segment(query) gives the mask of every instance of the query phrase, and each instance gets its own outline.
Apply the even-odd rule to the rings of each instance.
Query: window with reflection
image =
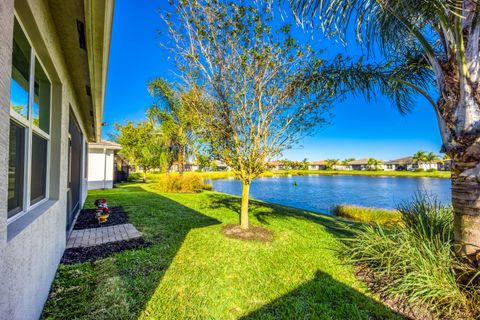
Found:
[[[35,205],[48,198],[48,187],[47,183],[50,135],[51,83],[45,70],[31,45],[18,20],[15,17],[12,52],[12,65],[10,99],[10,119],[8,179],[8,219],[15,218],[27,212]]]
[[[28,104],[29,102],[29,86],[31,58],[31,48],[26,37],[21,28],[17,20],[15,18],[14,27],[14,33],[12,51],[12,64],[11,81],[10,104],[11,109],[19,115],[27,119],[29,112]]]
[[[23,207],[23,189],[24,183],[23,179],[24,175],[24,155],[25,129],[13,121],[10,121],[9,146],[9,155],[8,178],[8,218],[22,211]]]
[[[51,85],[49,80],[46,75],[46,74],[38,60],[39,59],[35,59],[35,71],[34,88],[33,111],[33,124],[45,132],[49,134],[50,120],[50,101]]]

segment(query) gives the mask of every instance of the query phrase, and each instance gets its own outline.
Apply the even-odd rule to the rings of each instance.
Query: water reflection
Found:
[[[318,212],[329,212],[336,204],[352,204],[372,207],[395,208],[401,203],[412,199],[419,192],[435,196],[441,203],[451,203],[450,179],[420,178],[385,177],[351,176],[325,176],[311,175],[309,176],[299,176],[264,178],[255,179],[250,190],[252,198]],[[236,180],[221,179],[209,181],[215,190],[235,195],[241,195],[241,183]]]

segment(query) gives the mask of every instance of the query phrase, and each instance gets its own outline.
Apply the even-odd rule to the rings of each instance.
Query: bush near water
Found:
[[[173,192],[188,193],[199,192],[202,190],[211,190],[211,186],[204,183],[203,179],[199,175],[193,174],[184,175],[176,174],[165,174],[157,177],[156,181],[153,185],[152,188],[160,192]]]
[[[391,298],[405,297],[408,305],[414,306],[419,305],[426,308],[440,319],[471,319],[480,317],[479,271],[472,263],[455,255],[453,248],[453,210],[451,206],[444,206],[434,200],[426,198],[418,198],[412,202],[401,206],[398,210],[401,217],[401,222],[391,229],[380,225],[365,225],[358,229],[353,230],[354,236],[344,239],[344,253],[350,261],[360,267],[366,268],[375,275],[373,279],[373,287],[378,288],[380,294]]]
[[[353,205],[338,205],[333,209],[333,213],[338,216],[361,222],[371,224],[379,224],[385,226],[392,226],[396,225],[401,222],[401,216],[399,211],[395,210],[390,210],[386,209],[365,207]]]

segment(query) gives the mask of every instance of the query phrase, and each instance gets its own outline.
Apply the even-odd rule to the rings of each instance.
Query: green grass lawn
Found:
[[[451,171],[418,172],[406,171],[384,171],[352,170],[279,170],[277,171],[267,171],[262,174],[261,177],[283,176],[291,175],[295,176],[310,175],[348,175],[371,176],[407,177],[416,178],[440,178],[451,179]],[[233,172],[223,171],[216,172],[193,172],[203,178],[208,179],[222,179],[234,177]],[[155,173],[147,173],[147,179],[151,181],[158,180],[161,174]],[[188,174],[192,174],[192,172],[185,172]]]
[[[338,257],[339,237],[345,232],[342,220],[290,208],[253,201],[251,207],[251,223],[274,231],[274,240],[268,243],[248,242],[227,238],[221,232],[223,225],[238,222],[239,198],[213,192],[204,192],[196,194],[158,194],[149,189],[149,185],[133,184],[114,189],[89,192],[86,206],[91,207],[95,198],[106,197],[111,206],[123,205],[131,221],[153,245],[146,248],[125,251],[93,263],[60,266],[42,317],[56,319],[349,319],[386,319],[398,317],[367,292],[366,287],[355,279],[352,268]]]

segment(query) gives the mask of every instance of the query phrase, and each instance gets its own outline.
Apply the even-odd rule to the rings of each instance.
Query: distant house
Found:
[[[353,170],[366,170],[370,168],[369,163],[368,165],[369,158],[364,158],[362,159],[354,160],[348,163],[348,164],[352,169]]]
[[[440,161],[425,162],[421,161],[415,162],[411,156],[405,157],[398,159],[389,161],[385,163],[385,170],[390,171],[399,171],[403,170],[408,171],[413,171],[418,169],[427,171],[428,170],[448,170],[450,169],[444,169],[444,162]],[[445,167],[448,168],[448,163]]]
[[[222,162],[218,160],[213,160],[210,166],[206,168],[206,171],[231,171],[231,169],[229,166]]]
[[[351,170],[383,170],[385,169],[385,165],[382,163],[374,167],[368,163],[370,158],[364,158],[362,159],[354,160],[348,163],[348,164],[351,168]]]
[[[308,167],[308,170],[325,170],[326,168],[326,164],[325,160],[321,160],[319,161],[311,162]]]
[[[200,166],[196,164],[193,162],[186,162],[184,166],[184,170],[187,171],[193,172],[196,171],[200,170]]]
[[[385,162],[384,166],[386,171],[395,171],[408,170],[412,170],[413,160],[413,159],[410,155],[409,157],[405,157]]]
[[[280,161],[272,161],[267,163],[267,168],[270,170],[285,170],[285,165]]]
[[[353,170],[351,165],[349,164],[336,164],[338,165],[333,165],[332,168],[334,170],[342,170],[344,171]]]
[[[420,162],[413,163],[410,168],[407,168],[409,171],[418,169],[423,170],[440,170],[442,164],[440,161],[426,162],[418,161]]]
[[[200,168],[200,166],[192,162],[187,161],[187,162],[184,163],[184,170],[185,172],[189,172],[198,171]],[[171,168],[171,171],[178,172],[180,171],[180,166],[178,162],[174,162]]]
[[[88,146],[88,176],[87,174],[88,182],[88,190],[103,189],[112,189],[115,181],[115,173],[116,169],[115,163],[116,153],[121,150],[121,146],[114,142],[104,140],[96,143],[90,143]]]

